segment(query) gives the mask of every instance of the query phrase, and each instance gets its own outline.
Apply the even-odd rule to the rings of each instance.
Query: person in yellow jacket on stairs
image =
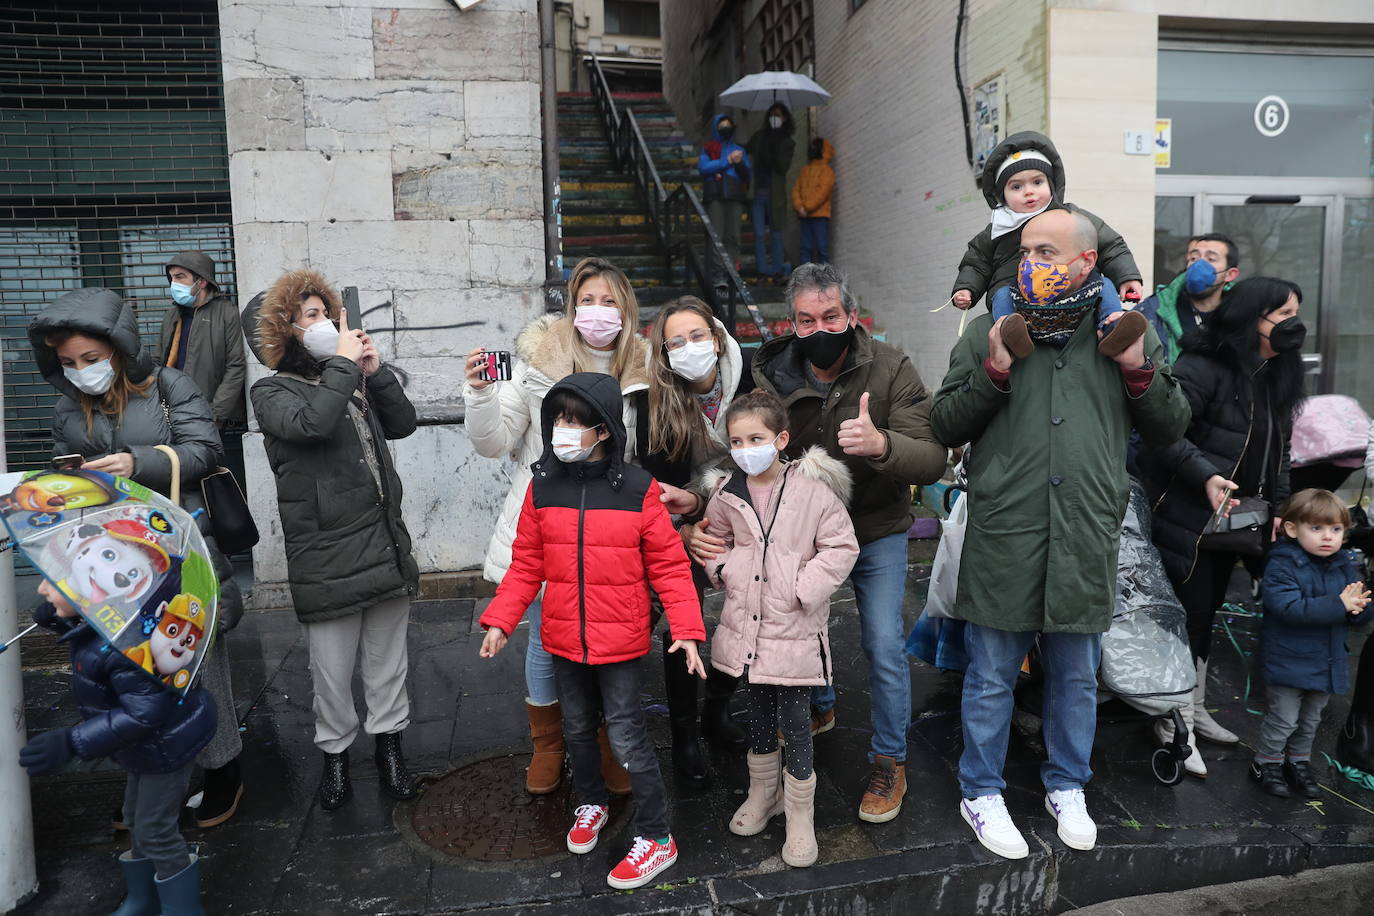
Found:
[[[835,174],[831,162],[835,153],[832,144],[823,138],[818,137],[811,142],[809,162],[802,170],[792,189],[792,201],[801,223],[801,263],[829,263],[829,225],[832,212],[831,204],[835,181]]]

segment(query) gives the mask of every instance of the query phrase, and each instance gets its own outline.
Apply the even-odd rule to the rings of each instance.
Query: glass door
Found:
[[[1308,369],[1310,394],[1332,390],[1333,370],[1340,361],[1337,357],[1336,317],[1328,314],[1327,300],[1336,263],[1331,248],[1335,240],[1335,200],[1332,196],[1271,193],[1247,194],[1202,194],[1202,231],[1222,233],[1235,241],[1241,253],[1240,276],[1268,276],[1282,278],[1297,284],[1303,292],[1302,318],[1309,331],[1304,348],[1304,360]]]

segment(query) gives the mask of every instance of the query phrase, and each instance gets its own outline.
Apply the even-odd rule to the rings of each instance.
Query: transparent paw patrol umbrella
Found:
[[[191,688],[214,634],[220,587],[202,535],[191,515],[164,496],[125,478],[89,470],[43,470],[0,475],[0,515],[12,543],[112,648],[176,692],[184,693]]]

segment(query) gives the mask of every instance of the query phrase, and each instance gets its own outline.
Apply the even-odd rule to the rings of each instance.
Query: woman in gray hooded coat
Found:
[[[222,445],[208,404],[193,379],[176,369],[156,366],[140,337],[133,309],[111,290],[85,287],[57,298],[30,323],[29,335],[38,368],[46,380],[62,394],[53,417],[54,455],[79,454],[84,460],[82,467],[123,476],[166,495],[171,487],[171,460],[154,446],[171,445],[179,456],[183,505],[191,512],[202,507],[198,482],[216,468]],[[201,682],[213,697],[220,714],[214,738],[195,760],[205,771],[202,801],[195,813],[198,827],[218,826],[233,816],[244,794],[238,759],[242,746],[234,704],[228,656],[223,639],[214,639],[200,673]],[[222,585],[218,618],[221,634],[235,626],[242,613],[242,598],[229,565],[202,519],[200,524]],[[123,827],[122,815],[116,811],[116,827]]]

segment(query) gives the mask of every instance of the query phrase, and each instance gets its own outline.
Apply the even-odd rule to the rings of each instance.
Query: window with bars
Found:
[[[11,469],[33,468],[51,457],[50,420],[58,395],[37,373],[26,331],[30,319],[63,291],[102,285],[116,291],[135,307],[147,346],[155,347],[163,314],[171,305],[162,266],[166,257],[181,250],[202,249],[216,261],[216,283],[233,296],[234,265],[217,4],[211,0],[145,0],[114,5],[90,0],[51,2],[16,0],[0,6],[0,340],[3,356],[7,458]]]
[[[814,42],[812,6],[811,0],[764,0],[760,13],[762,32],[762,55],[765,69],[808,73],[814,62]]]

